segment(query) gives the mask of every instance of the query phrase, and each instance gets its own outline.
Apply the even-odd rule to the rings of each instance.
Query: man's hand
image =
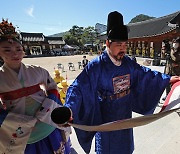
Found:
[[[180,76],[171,76],[170,81],[171,84],[175,84],[173,83],[180,81]]]
[[[60,127],[70,127],[71,125],[69,124],[73,123],[73,118],[71,117],[69,121],[64,123],[65,124],[56,124]]]

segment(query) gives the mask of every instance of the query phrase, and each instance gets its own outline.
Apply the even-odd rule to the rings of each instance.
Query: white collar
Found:
[[[119,61],[115,60],[110,54],[108,49],[107,52],[107,53],[109,57],[113,63],[114,65],[119,66],[121,65],[122,61]]]

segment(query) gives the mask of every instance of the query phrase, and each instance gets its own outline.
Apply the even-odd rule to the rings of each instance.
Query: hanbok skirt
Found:
[[[31,144],[27,144],[25,151],[25,154],[70,154],[70,150],[71,144],[70,137],[67,142],[64,141],[62,133],[62,130],[56,129],[50,134],[50,135],[43,139],[35,143]]]

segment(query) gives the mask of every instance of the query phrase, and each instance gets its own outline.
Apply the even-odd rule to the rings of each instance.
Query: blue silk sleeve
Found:
[[[0,128],[2,124],[6,117],[8,113],[8,111],[6,110],[0,109]]]
[[[146,67],[141,66],[137,64],[135,68],[134,69],[132,77],[131,95],[132,101],[132,108],[134,112],[145,115],[145,114],[149,114],[153,113],[159,101],[161,96],[165,89],[168,84],[169,84],[170,76],[156,71],[152,71],[152,70]]]
[[[98,101],[98,97],[96,88],[100,71],[98,65],[96,68],[95,64],[90,64],[95,66],[91,66],[91,69],[88,69],[89,65],[87,65],[87,66],[68,89],[68,91],[66,97],[66,102],[65,106],[70,107],[73,113],[73,122],[77,124],[90,125],[97,125],[101,123],[101,118],[100,107]],[[88,132],[77,129],[75,129],[78,139],[79,143],[86,153],[89,153],[91,147],[91,143],[94,136],[96,132]]]

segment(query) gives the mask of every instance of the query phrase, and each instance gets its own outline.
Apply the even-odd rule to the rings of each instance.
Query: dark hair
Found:
[[[11,38],[1,37],[0,39],[0,43],[6,41],[12,40],[21,44],[23,43],[17,38]]]

